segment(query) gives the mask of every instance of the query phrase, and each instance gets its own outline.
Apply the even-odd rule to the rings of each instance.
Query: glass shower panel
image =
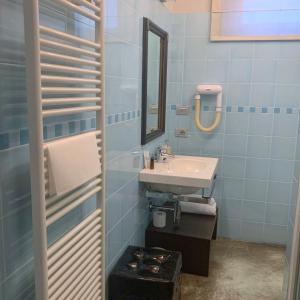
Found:
[[[32,299],[34,287],[32,262],[32,237],[31,214],[30,182],[29,165],[27,119],[27,111],[25,83],[25,65],[22,0],[0,0],[0,107],[0,228],[0,243],[1,247],[0,252],[0,289],[3,294],[2,297],[6,299]]]

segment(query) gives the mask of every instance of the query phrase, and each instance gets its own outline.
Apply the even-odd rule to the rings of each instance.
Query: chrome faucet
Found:
[[[168,157],[169,158],[173,158],[174,156],[173,154],[169,154],[167,153],[167,149],[162,147],[163,146],[160,146],[156,148],[155,153],[155,158],[157,161],[158,162],[167,162]]]

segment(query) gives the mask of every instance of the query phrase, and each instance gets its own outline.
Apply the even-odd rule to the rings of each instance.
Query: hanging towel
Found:
[[[210,215],[215,216],[216,214],[216,207],[217,209],[216,203],[214,198],[209,198],[207,204],[201,203],[190,202],[182,201],[180,203],[181,207],[181,211],[185,213],[201,214],[206,215]]]
[[[49,171],[49,191],[51,196],[59,196],[69,192],[87,182],[101,173],[101,168],[98,151],[96,136],[94,133],[87,133],[72,137],[51,142],[48,145],[48,157],[49,161],[48,165]]]

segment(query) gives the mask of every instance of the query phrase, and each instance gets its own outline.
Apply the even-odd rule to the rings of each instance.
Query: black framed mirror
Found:
[[[142,113],[141,142],[144,145],[156,138],[164,134],[165,130],[166,99],[167,77],[168,45],[168,33],[148,19],[144,17],[143,48],[142,91]]]

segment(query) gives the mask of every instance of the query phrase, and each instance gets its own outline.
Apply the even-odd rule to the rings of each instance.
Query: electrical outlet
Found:
[[[154,104],[151,104],[148,109],[148,113],[151,114],[158,114],[158,105]]]
[[[189,115],[190,111],[190,110],[189,106],[177,106],[176,109],[176,115]]]
[[[188,129],[184,128],[180,128],[175,130],[175,135],[176,137],[187,138],[188,136]]]

